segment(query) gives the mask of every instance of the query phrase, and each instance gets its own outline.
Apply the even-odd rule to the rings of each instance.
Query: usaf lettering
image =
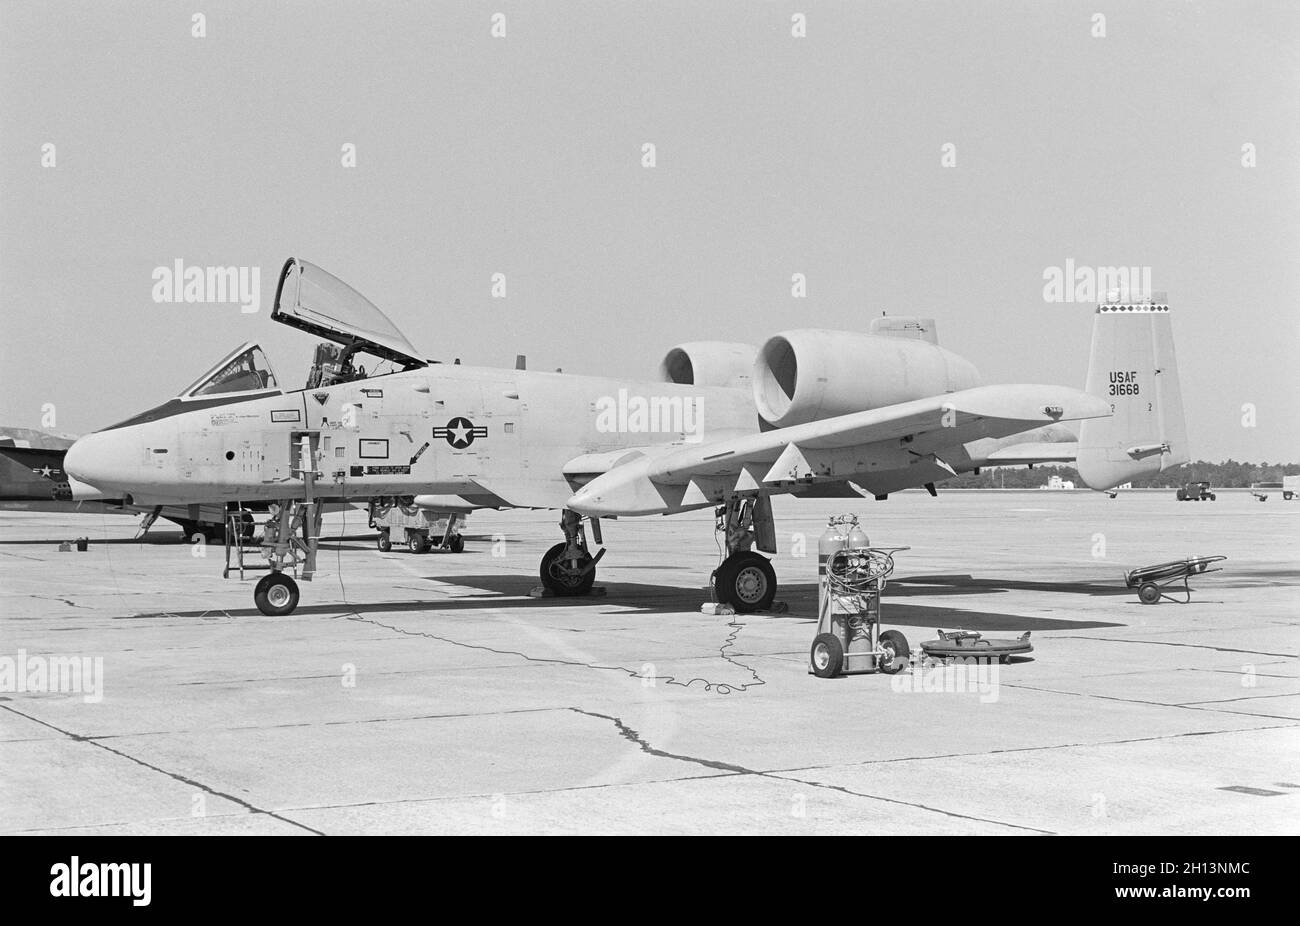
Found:
[[[1113,396],[1122,395],[1138,395],[1140,391],[1136,371],[1110,371],[1109,395]]]

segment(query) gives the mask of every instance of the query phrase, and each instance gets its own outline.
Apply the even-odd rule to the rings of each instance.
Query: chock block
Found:
[[[528,592],[528,596],[534,598],[549,598],[558,597],[554,592],[544,586],[535,586]],[[578,597],[605,597],[608,590],[604,587],[593,586],[585,596]]]
[[[736,613],[733,607],[724,603],[708,602],[701,605],[700,611],[704,614],[717,616],[718,615],[733,615]]]

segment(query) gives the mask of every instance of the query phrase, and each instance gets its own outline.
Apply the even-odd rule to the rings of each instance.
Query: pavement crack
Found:
[[[1204,649],[1219,652],[1296,659],[1298,654],[1292,653],[1276,653],[1224,647],[1220,647],[1204,644],[1194,644],[1169,641],[1158,641],[1135,639],[1120,639],[1088,636],[1084,635],[1059,635],[1052,639],[1076,639],[1123,644],[1136,643],[1165,646]]]
[[[634,729],[629,726],[619,717],[586,710],[570,706],[569,710],[579,714],[612,722],[622,737],[637,745],[644,752],[658,757],[693,763],[714,770],[753,775],[764,775],[760,771],[715,760],[680,754],[669,753],[653,746]]]
[[[409,630],[352,612],[346,620],[367,623],[402,635],[422,637],[455,646],[505,656],[514,656],[536,664],[547,664],[625,673],[628,677],[640,681],[660,681],[667,685],[689,688],[698,682],[702,683],[704,691],[723,695],[741,691],[767,684],[753,668],[740,662],[725,652],[735,643],[735,638],[745,624],[730,620],[727,625],[733,628],[718,650],[719,654],[726,662],[745,669],[751,673],[753,681],[741,684],[730,684],[697,677],[683,681],[672,675],[645,676],[638,670],[619,665],[612,665],[553,657],[532,656],[521,651],[496,648],[482,644],[469,643],[426,631]]]
[[[243,807],[253,813],[268,816],[316,835],[326,835],[325,833],[281,815],[273,811],[258,807],[243,798],[221,791],[175,772],[160,767],[108,745],[102,741],[77,734],[18,710],[7,704],[0,704],[0,708],[57,732],[75,742],[81,742],[116,755],[140,766],[168,777],[178,782],[224,799]]]
[[[39,595],[31,593],[28,597],[36,598],[44,600],[55,601],[63,603],[71,607],[82,609],[89,609],[84,605],[78,604],[66,598],[54,596]]]
[[[612,722],[622,737],[635,744],[645,753],[659,757],[692,763],[715,770],[759,777],[781,782],[797,782],[813,787],[831,790],[850,795],[899,805],[940,814],[948,817],[987,823],[1047,835],[1056,835],[1051,831],[991,819],[962,814],[915,802],[901,800],[853,790],[846,787],[772,773],[705,758],[667,752],[652,745],[619,717],[573,707],[569,707],[575,713]]]

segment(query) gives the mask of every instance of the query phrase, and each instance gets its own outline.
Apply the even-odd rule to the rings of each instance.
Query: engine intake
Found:
[[[674,347],[668,351],[660,365],[659,375],[662,382],[687,385],[747,388],[750,384],[757,350],[753,345],[727,342],[692,342]]]
[[[754,363],[753,394],[759,415],[774,427],[783,427],[971,388],[980,384],[978,373],[969,361],[928,341],[837,331],[808,329],[783,332],[770,338],[759,351]]]

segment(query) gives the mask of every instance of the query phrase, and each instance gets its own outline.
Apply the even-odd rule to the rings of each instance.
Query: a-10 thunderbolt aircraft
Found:
[[[74,477],[139,505],[274,502],[262,548],[273,570],[255,587],[255,602],[265,614],[288,614],[300,600],[293,572],[311,578],[323,500],[416,495],[420,504],[455,511],[480,507],[559,509],[563,538],[541,556],[540,582],[556,596],[589,593],[604,549],[591,553],[586,526],[601,546],[601,518],[674,513],[713,506],[727,554],[712,576],[717,597],[740,613],[766,609],[778,586],[768,554],[777,552],[770,496],[780,493],[816,498],[877,496],[934,483],[983,466],[1073,461],[1086,485],[1103,490],[1189,459],[1167,306],[1147,300],[1098,306],[1085,390],[1051,385],[982,385],[973,364],[938,345],[933,319],[880,317],[862,331],[793,330],[774,335],[759,347],[739,343],[691,342],[668,350],[656,382],[427,362],[379,309],[338,279],[308,262],[291,258],[280,273],[272,319],[329,340],[319,346],[305,388],[280,383],[257,344],[242,345],[175,399],[75,442],[64,463]]]

